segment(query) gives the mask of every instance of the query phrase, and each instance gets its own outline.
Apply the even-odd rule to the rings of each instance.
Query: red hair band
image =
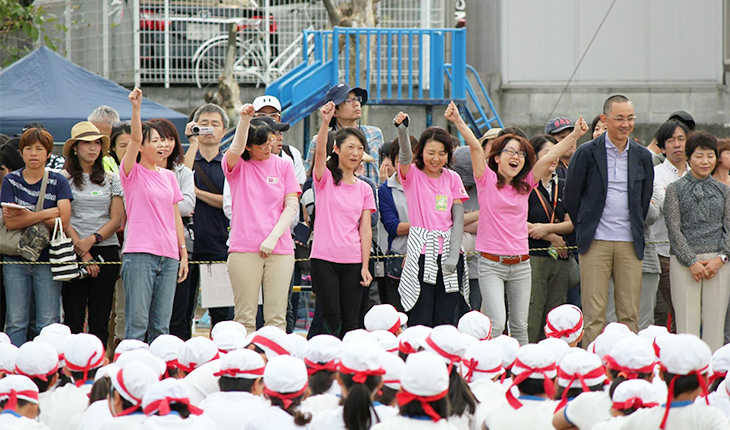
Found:
[[[568,380],[567,385],[563,391],[560,401],[555,410],[556,412],[567,404],[568,400],[567,394],[573,382],[577,380],[579,381],[583,392],[589,391],[589,388],[585,382],[585,379],[589,379],[600,378],[601,376],[605,376],[605,370],[602,366],[584,374],[576,373],[578,374],[569,374],[565,372],[559,367],[557,369],[557,374],[559,378]]]
[[[99,367],[103,362],[105,355],[103,345],[100,355],[98,351],[94,351],[94,354],[90,356],[85,366],[79,366],[72,363],[66,360],[66,366],[70,371],[75,372],[83,372],[83,378],[77,381],[73,381],[75,386],[79,387],[87,382],[88,378],[88,374],[89,370]],[[98,359],[94,362],[91,361],[98,355],[99,355]]]
[[[708,391],[707,384],[701,374],[709,367],[706,366],[699,370],[694,370],[685,375],[676,375],[670,382],[668,389],[667,400],[663,417],[659,428],[663,430],[665,427],[674,394],[675,383],[678,377],[684,376],[695,375],[701,388],[701,396],[703,396],[708,406],[709,406]],[[666,373],[670,373],[662,364],[661,370]]]
[[[647,408],[658,406],[658,403],[654,402],[650,402],[646,403],[639,397],[632,397],[622,402],[613,402],[613,409],[618,410],[622,410],[634,408],[634,409]]]
[[[506,397],[508,402],[514,409],[518,409],[523,406],[521,402],[515,398],[511,391],[512,387],[516,386],[523,382],[531,375],[537,373],[542,374],[544,379],[544,390],[548,397],[553,398],[555,391],[554,385],[551,379],[547,376],[546,372],[556,370],[556,366],[554,362],[548,366],[542,368],[530,367],[519,361],[520,360],[516,358],[513,366],[518,366],[527,369],[514,377],[512,384],[506,392]]]
[[[442,349],[432,340],[431,335],[426,338],[426,343],[437,352],[441,356],[450,360],[448,367],[448,372],[451,373],[454,363],[459,363],[463,358],[457,355],[448,353],[448,352]]]
[[[485,373],[494,373],[498,372],[503,369],[502,364],[500,364],[496,367],[492,369],[487,370],[477,369],[479,362],[475,359],[463,359],[462,363],[468,370],[464,378],[469,384],[471,382],[474,372]]]
[[[186,405],[190,414],[197,415],[201,415],[204,411],[191,404],[189,398],[164,398],[148,404],[143,410],[145,414],[149,416],[156,412],[161,416],[165,416],[171,412],[170,405],[172,403],[182,404]]]
[[[318,363],[314,362],[304,357],[304,362],[307,368],[307,372],[310,376],[320,371],[324,371],[337,372],[337,364],[336,360],[332,360],[328,362],[324,363]]]
[[[288,351],[270,339],[259,335],[257,335],[252,339],[251,343],[256,344],[260,344],[264,346],[281,355],[291,355]]]
[[[603,359],[606,364],[608,369],[619,372],[625,374],[626,380],[637,379],[640,373],[644,373],[645,374],[649,374],[653,372],[655,365],[654,361],[650,364],[643,367],[634,369],[622,366],[618,364],[614,358],[609,355],[605,355]]]
[[[383,368],[372,370],[367,370],[363,371],[351,369],[340,363],[338,367],[338,371],[343,374],[353,375],[352,380],[356,383],[362,384],[366,381],[369,376],[383,376],[386,372]]]
[[[265,387],[264,394],[271,398],[271,397],[280,399],[283,403],[285,409],[289,408],[293,402],[293,400],[303,395],[308,387],[306,383],[303,388],[297,392],[287,393],[280,393],[269,389]]]
[[[437,422],[443,418],[433,409],[430,403],[442,399],[448,393],[448,389],[440,393],[433,396],[419,396],[409,392],[402,388],[396,395],[398,405],[402,407],[414,401],[419,401],[424,412],[431,418],[433,422]]]
[[[223,376],[234,376],[242,374],[247,374],[259,376],[263,376],[265,367],[259,367],[261,368],[249,369],[239,369],[231,368],[219,371],[212,375],[218,377]]]
[[[579,322],[575,326],[567,329],[561,330],[556,329],[552,324],[548,318],[546,321],[546,326],[550,329],[550,333],[545,333],[547,338],[555,338],[559,339],[563,337],[567,337],[579,331],[583,328],[583,316],[581,312]]]
[[[32,399],[37,402],[39,397],[38,392],[32,390],[22,391],[16,391],[15,389],[11,389],[10,392],[0,393],[0,397],[5,396],[9,396],[8,400],[3,410],[11,410],[15,411],[17,408],[17,404],[18,396],[24,396]]]
[[[123,378],[123,368],[119,370],[116,376],[116,379],[120,386],[125,392],[128,395],[135,401],[132,406],[122,411],[115,416],[124,416],[129,414],[133,412],[138,409],[142,403],[142,399],[134,397],[125,386]]]

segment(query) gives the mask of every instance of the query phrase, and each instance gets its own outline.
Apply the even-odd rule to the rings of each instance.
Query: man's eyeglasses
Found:
[[[526,157],[526,152],[522,151],[517,151],[507,148],[509,149],[504,149],[500,152],[505,153],[510,157],[510,158],[515,156],[517,154],[518,158],[523,159]]]
[[[625,122],[632,123],[636,122],[637,117],[636,115],[632,115],[628,117],[615,117],[607,116],[608,118],[621,124]]]
[[[262,118],[266,117],[271,118],[271,119],[276,121],[280,121],[281,117],[282,116],[278,113],[272,113],[256,112],[258,113],[254,113],[253,118]]]
[[[358,104],[362,104],[362,97],[360,96],[355,96],[357,97],[347,98],[342,102],[348,105],[350,105],[356,101]]]

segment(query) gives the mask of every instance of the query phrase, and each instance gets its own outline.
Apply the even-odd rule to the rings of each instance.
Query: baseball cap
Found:
[[[502,128],[491,128],[479,138],[480,145],[481,143],[482,145],[485,140],[493,139],[497,139],[495,138],[499,137],[499,133],[501,132]]]
[[[259,117],[251,119],[251,124],[255,126],[260,126],[264,124],[268,126],[274,131],[279,131],[283,132],[289,130],[291,124],[287,123],[275,122],[274,120],[268,117]]]
[[[361,106],[367,103],[368,95],[367,91],[363,89],[358,87],[352,88],[346,83],[339,83],[328,90],[325,98],[325,102],[331,101],[335,104],[338,105],[344,102],[350,92],[354,92],[358,96],[362,98]]]
[[[555,134],[560,132],[566,129],[574,129],[575,127],[571,120],[567,118],[563,117],[557,117],[549,120],[546,124],[544,128],[545,134]]]
[[[264,107],[269,106],[275,108],[278,112],[282,111],[280,102],[277,97],[272,96],[268,95],[264,95],[262,96],[256,97],[252,103],[255,111],[259,111]]]
[[[667,120],[675,120],[683,123],[691,130],[695,130],[696,124],[694,119],[692,115],[685,111],[679,110],[680,111],[673,112]]]

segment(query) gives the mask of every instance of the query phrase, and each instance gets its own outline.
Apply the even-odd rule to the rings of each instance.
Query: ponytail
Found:
[[[368,376],[364,383],[354,383],[352,375],[339,373],[339,377],[347,390],[347,396],[342,400],[343,410],[343,419],[345,424],[345,428],[349,430],[368,430],[373,425],[371,411],[375,412],[373,404],[371,398],[380,385],[382,380],[381,376]],[[380,421],[379,417],[375,414],[376,420]]]
[[[328,157],[326,165],[332,174],[335,185],[340,185],[343,175],[343,171],[339,167],[339,154],[333,151]]]
[[[356,128],[347,127],[339,129],[335,134],[331,130],[328,134],[328,150],[329,148],[329,140],[334,139],[333,147],[335,146],[340,147],[342,142],[349,136],[353,136],[357,138],[363,146],[364,152],[369,154],[367,140],[363,132]],[[326,164],[332,175],[335,185],[340,185],[343,175],[343,171],[339,167],[339,155],[333,150],[328,151],[329,157]]]
[[[302,399],[303,395],[289,400],[293,401],[288,408],[284,408],[284,404],[282,399],[275,397],[269,397],[272,406],[275,406],[280,408],[289,414],[294,418],[294,421],[297,426],[305,426],[311,422],[312,418],[312,413],[304,413],[298,408],[301,404]]]
[[[334,380],[335,373],[332,371],[324,370],[320,370],[309,376],[309,386],[310,396],[314,396],[323,394],[330,390]]]
[[[448,396],[451,406],[451,416],[460,416],[467,412],[471,414],[474,414],[478,402],[474,396],[470,388],[458,372],[454,365],[449,376],[449,385]]]

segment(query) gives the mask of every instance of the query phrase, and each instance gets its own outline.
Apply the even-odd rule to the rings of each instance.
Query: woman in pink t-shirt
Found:
[[[186,280],[188,271],[188,259],[178,202],[183,200],[174,173],[156,165],[163,159],[163,138],[156,127],[141,122],[142,91],[136,87],[129,95],[132,106],[132,138],[120,165],[120,181],[124,192],[127,218],[121,275],[124,282],[126,303],[125,312],[125,338],[152,341],[161,334],[168,334],[176,283]]]
[[[325,333],[340,337],[349,331],[359,328],[361,302],[363,298],[362,288],[369,288],[372,278],[368,267],[372,238],[371,213],[376,209],[373,191],[369,185],[356,177],[355,172],[360,165],[367,142],[362,132],[354,128],[342,128],[336,132],[333,152],[328,156],[326,149],[329,123],[335,112],[334,102],[329,102],[321,108],[322,123],[318,134],[313,175],[313,185],[316,197],[317,214],[314,226],[314,235],[311,253],[311,267],[312,287],[322,307]]]
[[[453,151],[451,135],[441,127],[430,127],[422,133],[413,156],[407,127],[409,120],[406,114],[399,112],[394,121],[399,133],[399,153],[398,172],[406,198],[411,226],[409,232],[406,256],[399,286],[402,307],[409,313],[409,324],[433,327],[439,325],[454,324],[460,292],[464,296],[464,300],[469,303],[468,269],[461,253],[464,219],[463,201],[469,198],[459,174],[446,168],[451,162]]]
[[[230,187],[232,202],[232,213],[228,263],[228,269],[234,294],[235,320],[243,324],[249,333],[256,330],[256,317],[259,292],[263,285],[263,307],[265,324],[285,330],[289,287],[294,266],[294,251],[289,229],[293,219],[297,215],[298,195],[301,191],[291,162],[281,157],[271,156],[271,148],[276,139],[274,132],[263,120],[250,121],[255,111],[252,104],[246,104],[241,108],[239,121],[233,143],[225,154],[222,168]]]
[[[556,161],[577,142],[578,138],[587,132],[588,126],[581,116],[577,122],[574,131],[538,160],[530,144],[523,138],[510,134],[503,135],[494,142],[486,162],[483,150],[477,138],[461,117],[455,104],[451,102],[444,115],[455,125],[470,147],[473,169],[477,187],[480,210],[475,250],[481,253],[479,260],[479,282],[482,295],[482,310],[492,321],[492,336],[496,337],[502,334],[506,323],[505,290],[508,298],[510,334],[523,345],[528,343],[527,325],[531,288],[531,267],[529,262],[527,217],[530,192],[538,185],[536,179],[547,175],[551,164]]]

